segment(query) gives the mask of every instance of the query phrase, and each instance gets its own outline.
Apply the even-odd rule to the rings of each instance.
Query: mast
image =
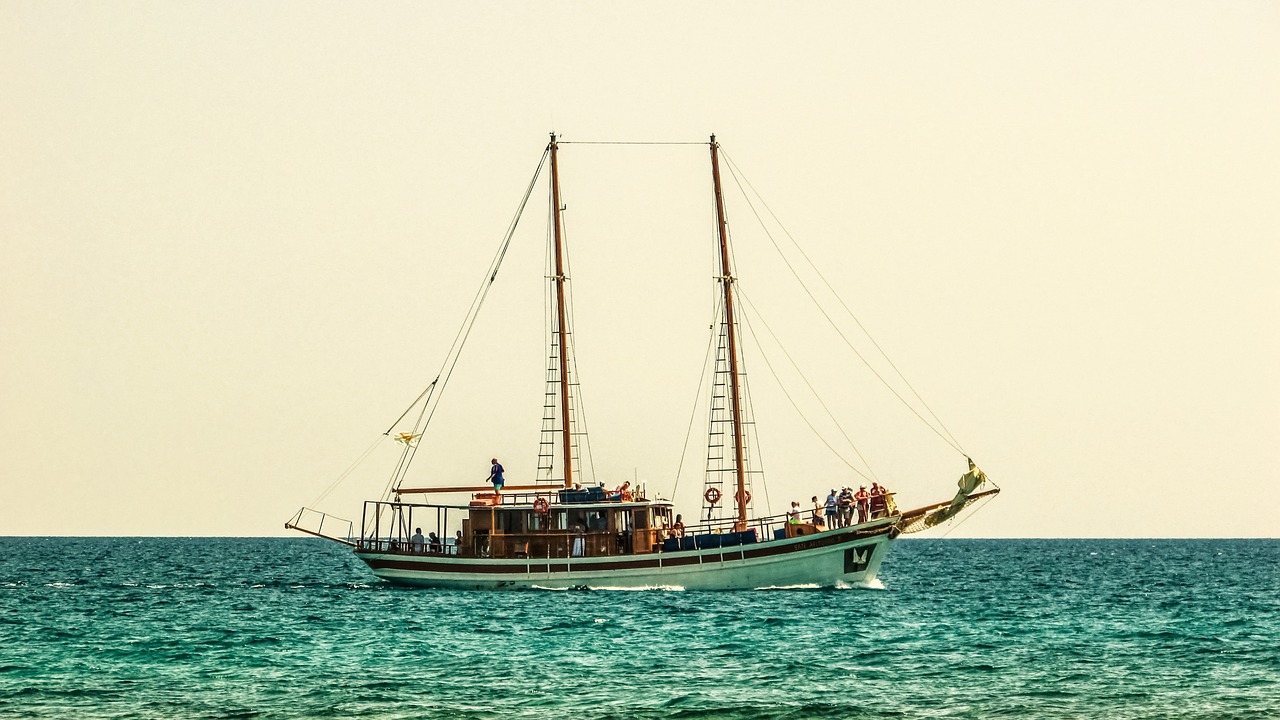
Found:
[[[571,488],[573,484],[573,473],[568,372],[568,349],[566,304],[563,239],[558,171],[556,135],[552,132],[550,142],[552,209],[554,236],[555,274],[552,278],[556,289],[556,311],[555,322],[557,341],[559,348],[559,372],[561,423],[564,469],[564,488]]]
[[[727,330],[730,372],[731,412],[735,458],[737,520],[736,531],[746,530],[747,522],[744,449],[741,415],[741,401],[736,328],[734,319],[733,288],[734,279],[731,270],[728,245],[727,228],[718,159],[718,144],[713,133],[710,138],[710,148],[717,217],[717,233],[719,242],[725,314]]]

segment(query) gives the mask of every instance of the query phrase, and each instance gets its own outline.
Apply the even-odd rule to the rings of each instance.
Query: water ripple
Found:
[[[769,718],[1272,718],[1280,715],[1280,541],[905,541],[897,544],[873,587],[730,592],[565,592],[475,593],[404,589],[374,580],[347,550],[308,539],[132,539],[2,538],[0,563],[0,718],[406,718]]]

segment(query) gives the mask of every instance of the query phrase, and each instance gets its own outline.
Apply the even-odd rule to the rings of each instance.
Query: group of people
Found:
[[[849,486],[837,491],[834,487],[824,501],[820,502],[818,496],[812,496],[811,522],[816,526],[831,529],[847,527],[855,523],[860,524],[888,514],[891,493],[877,482],[873,482],[869,490],[864,484],[855,492]],[[799,502],[792,502],[787,516],[790,523],[802,523],[802,510]]]
[[[849,487],[842,488],[839,492],[832,488],[823,505],[823,512],[832,527],[847,527],[853,523],[856,511],[856,522],[860,524],[884,515],[886,511],[886,500],[889,494],[888,490],[874,481],[869,489],[864,484],[855,492]],[[815,497],[815,515],[817,505]]]
[[[454,554],[458,552],[457,548],[463,544],[463,538],[462,531],[457,531],[455,537],[443,540],[434,532],[430,532],[426,537],[422,533],[421,528],[415,528],[415,533],[410,540],[411,550],[416,553],[445,553]],[[455,548],[449,551],[450,547]]]

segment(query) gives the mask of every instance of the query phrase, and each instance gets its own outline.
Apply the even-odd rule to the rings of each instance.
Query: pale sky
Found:
[[[948,537],[1276,537],[1280,520],[1280,5],[1270,2],[674,3],[0,3],[0,535],[272,535],[358,458],[435,374],[548,139],[702,141],[711,133],[957,438],[1005,492]],[[693,405],[714,288],[709,163],[705,146],[643,148],[564,145],[561,155],[575,294],[578,363],[597,474],[611,485],[633,477],[669,493]],[[545,188],[538,189],[415,468],[423,483],[482,481],[495,454],[517,483],[532,477],[541,417]],[[911,507],[948,498],[966,464],[882,390],[802,298],[726,174],[741,285],[821,392],[878,475]],[[759,359],[747,356],[772,510],[859,479],[802,425]],[[321,506],[350,519],[384,487],[395,460],[386,441]],[[689,512],[700,489],[698,427],[676,499]]]

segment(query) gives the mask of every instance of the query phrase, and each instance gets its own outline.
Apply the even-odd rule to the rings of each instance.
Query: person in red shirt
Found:
[[[858,515],[858,524],[867,522],[869,518],[869,506],[871,494],[870,496],[865,485],[859,487],[859,491],[855,494],[855,499],[857,503]]]

